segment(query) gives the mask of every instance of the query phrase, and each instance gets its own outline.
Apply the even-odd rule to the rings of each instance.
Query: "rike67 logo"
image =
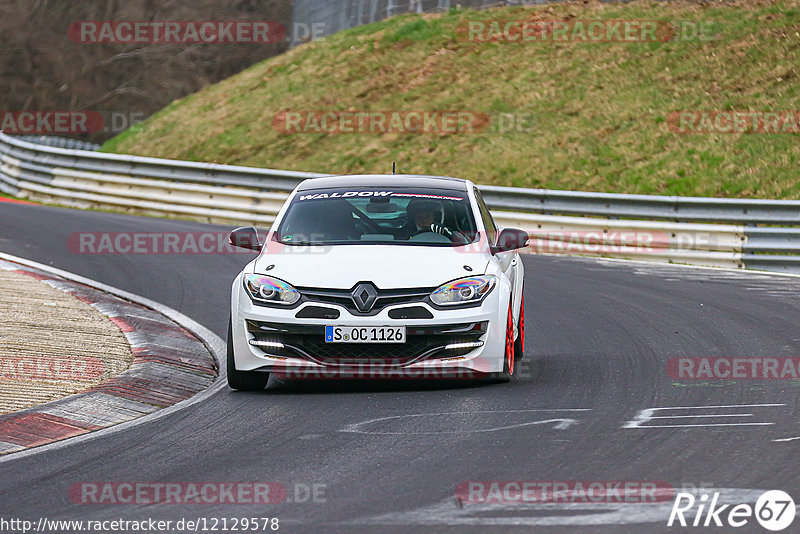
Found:
[[[791,496],[780,490],[770,490],[762,494],[753,505],[745,503],[735,504],[720,504],[720,492],[714,492],[712,496],[705,492],[697,496],[691,493],[681,492],[677,494],[666,526],[696,527],[725,526],[737,528],[752,524],[754,519],[762,527],[771,531],[781,531],[788,528],[792,524],[796,514],[795,504]]]

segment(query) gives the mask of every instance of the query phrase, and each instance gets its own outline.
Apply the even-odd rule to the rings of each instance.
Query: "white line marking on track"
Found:
[[[553,430],[566,430],[571,426],[578,423],[577,419],[567,418],[553,418],[499,426],[490,428],[467,430],[422,431],[417,429],[413,429],[406,431],[372,431],[363,429],[364,426],[385,421],[415,418],[443,416],[487,414],[527,413],[538,412],[583,412],[592,411],[589,409],[521,409],[517,410],[494,410],[476,411],[444,412],[417,414],[408,414],[377,418],[367,420],[347,425],[338,431],[351,433],[383,435],[428,434],[456,434],[490,432],[512,429],[544,424],[553,424]]]
[[[776,407],[787,406],[783,404],[767,403],[763,404],[723,405],[667,407],[646,408],[638,411],[633,419],[623,424],[622,428],[648,429],[653,428],[690,428],[736,426],[766,426],[776,424],[771,422],[713,423],[662,425],[646,425],[647,422],[658,419],[689,419],[723,417],[753,417],[751,413],[733,414],[699,414],[653,415],[659,412],[673,410],[687,410],[743,408],[770,407]]]

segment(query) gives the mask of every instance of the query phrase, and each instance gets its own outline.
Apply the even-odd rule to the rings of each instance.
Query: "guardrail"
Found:
[[[98,151],[101,145],[91,142],[56,136],[44,135],[15,135],[14,137],[17,139],[30,142],[35,144],[44,145],[60,148],[94,151]]]
[[[800,201],[760,200],[614,194],[482,186],[483,195],[500,225],[523,228],[532,235],[530,252],[588,255],[667,262],[800,273]],[[13,196],[74,207],[110,209],[131,213],[190,218],[210,222],[269,226],[289,192],[303,179],[328,176],[324,174],[170,160],[58,148],[31,143],[0,133],[0,191]]]

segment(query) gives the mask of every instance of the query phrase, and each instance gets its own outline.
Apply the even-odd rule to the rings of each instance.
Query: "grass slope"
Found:
[[[301,46],[174,103],[141,124],[109,141],[103,150],[150,156],[334,173],[388,172],[395,159],[401,172],[442,174],[470,178],[480,183],[596,191],[736,197],[800,198],[800,134],[675,134],[668,128],[667,115],[676,110],[733,110],[784,111],[800,109],[800,1],[742,0],[734,2],[692,2],[570,3],[478,11],[456,10],[440,15],[405,15],[340,33]],[[529,132],[453,134],[281,134],[272,126],[275,115],[286,110],[475,110],[492,114],[525,112],[533,115],[534,128]],[[693,21],[712,25],[714,39],[658,42],[469,42],[457,29],[467,21],[492,19],[592,20],[603,19]]]

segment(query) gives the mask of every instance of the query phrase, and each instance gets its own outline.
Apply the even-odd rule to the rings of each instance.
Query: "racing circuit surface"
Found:
[[[800,494],[800,474],[796,468],[800,439],[798,380],[677,380],[667,375],[667,361],[677,357],[793,357],[800,350],[798,278],[573,258],[525,256],[526,353],[520,376],[508,384],[275,382],[262,393],[238,393],[222,387],[208,399],[161,418],[95,439],[1,462],[1,517],[79,519],[169,519],[250,516],[280,518],[281,531],[394,532],[482,532],[486,530],[552,532],[674,532],[665,525],[673,499],[661,504],[495,505],[478,506],[456,501],[456,487],[468,481],[664,481],[676,488],[706,486],[723,489],[728,502],[744,502],[770,488]],[[182,312],[224,338],[227,324],[230,282],[250,255],[79,255],[67,249],[67,237],[74,232],[111,232],[224,231],[230,229],[194,223],[3,202],[0,206],[0,251],[45,263],[160,302]],[[69,500],[70,487],[86,481],[141,482],[257,481],[283,483],[291,498],[297,485],[324,485],[324,497],[264,506],[232,505],[78,505]],[[738,532],[764,532],[753,520]]]

